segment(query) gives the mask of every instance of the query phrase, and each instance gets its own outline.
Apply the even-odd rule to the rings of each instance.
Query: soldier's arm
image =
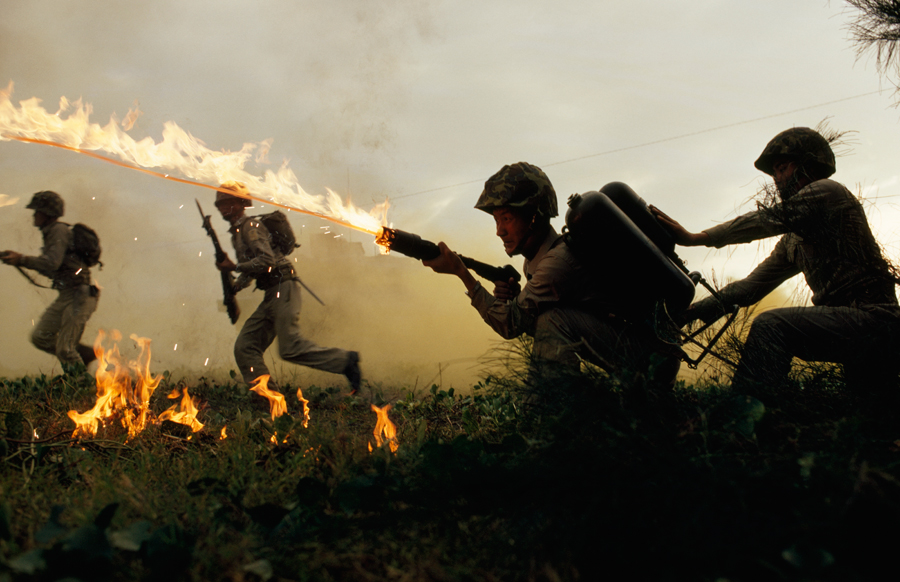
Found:
[[[715,320],[729,312],[732,305],[746,307],[757,303],[788,279],[800,273],[800,269],[795,264],[788,260],[786,241],[783,237],[776,246],[772,253],[745,278],[727,285],[719,291],[721,302],[712,296],[692,304],[685,315],[689,320],[699,319],[707,323]]]
[[[37,271],[46,276],[53,277],[62,264],[70,242],[71,234],[67,224],[57,223],[51,227],[40,256],[22,256],[19,260],[19,265]]]
[[[249,250],[250,260],[238,262],[234,268],[241,276],[246,275],[251,278],[261,276],[275,268],[277,261],[277,257],[270,244],[268,234],[262,224],[253,220],[249,220],[244,225],[244,232],[240,233]]]

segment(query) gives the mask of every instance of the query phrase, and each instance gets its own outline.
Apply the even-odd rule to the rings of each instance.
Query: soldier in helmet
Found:
[[[652,329],[621,317],[609,293],[611,282],[597,270],[585,265],[575,257],[563,237],[551,226],[551,218],[558,215],[557,197],[551,182],[541,169],[528,163],[520,162],[506,166],[487,180],[475,207],[493,216],[498,235],[508,256],[520,255],[524,257],[525,286],[520,289],[514,280],[496,282],[493,295],[484,289],[465,267],[459,257],[443,243],[439,244],[441,256],[423,263],[437,272],[454,274],[462,280],[473,305],[487,324],[504,338],[509,339],[525,334],[534,338],[532,376],[568,369],[578,370],[581,360],[590,361],[611,373],[646,372],[656,353],[655,380],[666,385],[673,383],[680,363],[656,337]]]
[[[829,142],[819,132],[800,126],[784,131],[771,140],[754,164],[756,168],[774,178],[778,202],[701,232],[693,234],[655,208],[656,215],[669,226],[679,244],[687,246],[703,245],[716,248],[782,235],[771,255],[746,277],[721,289],[722,304],[710,297],[691,305],[684,319],[711,322],[724,314],[724,306],[735,304],[745,307],[756,303],[788,279],[802,272],[812,292],[812,305],[766,310],[754,319],[732,383],[737,391],[748,393],[776,386],[789,372],[792,356],[805,360],[843,363],[846,379],[874,390],[896,382],[895,352],[900,333],[900,310],[895,292],[896,276],[873,236],[860,201],[842,185],[828,178],[836,171],[835,158]]]
[[[231,224],[230,232],[238,263],[234,263],[228,256],[216,266],[222,271],[239,273],[234,290],[239,291],[255,280],[257,289],[263,290],[265,294],[263,301],[242,327],[234,347],[235,358],[245,382],[252,383],[261,376],[270,374],[262,356],[277,337],[280,358],[293,363],[346,376],[351,385],[351,395],[359,390],[361,380],[358,352],[319,346],[302,336],[299,325],[301,302],[301,285],[290,262],[271,245],[268,231],[262,223],[245,214],[245,210],[251,203],[245,184],[231,181],[221,185],[222,190],[217,191],[215,204],[224,219]],[[269,389],[275,389],[275,382],[269,382]]]
[[[99,295],[98,287],[92,285],[88,263],[74,249],[72,228],[57,219],[64,214],[64,202],[56,192],[42,191],[35,194],[26,208],[33,210],[33,224],[41,231],[43,238],[42,254],[38,256],[28,256],[8,250],[0,254],[0,260],[9,265],[35,270],[52,280],[52,288],[58,290],[59,295],[40,318],[32,333],[31,340],[36,347],[57,357],[67,372],[86,366],[96,358],[93,348],[79,343],[87,322],[96,309]]]

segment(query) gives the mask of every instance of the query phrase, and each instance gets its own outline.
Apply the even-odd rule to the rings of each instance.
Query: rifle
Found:
[[[430,241],[422,239],[419,235],[396,229],[382,227],[376,239],[376,243],[389,249],[419,260],[430,260],[436,258],[440,253],[438,245]],[[458,255],[466,267],[485,279],[494,282],[501,281],[506,282],[511,278],[518,282],[522,278],[519,272],[511,265],[499,267],[484,263],[464,256]]]
[[[240,315],[240,311],[236,301],[234,286],[234,280],[230,272],[220,271],[223,290],[224,302],[227,312],[232,324],[236,323]],[[198,201],[195,199],[199,210],[203,220],[203,227],[212,240],[215,250],[215,258],[217,263],[223,261],[228,256],[222,249],[216,234],[210,222],[211,216],[204,213]]]

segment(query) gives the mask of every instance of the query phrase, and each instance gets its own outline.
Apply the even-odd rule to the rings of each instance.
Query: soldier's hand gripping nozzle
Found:
[[[423,239],[418,235],[401,230],[382,227],[376,238],[376,243],[398,253],[420,260],[431,260],[440,255],[440,250],[437,244]],[[494,266],[460,255],[459,256],[464,265],[481,277],[492,282],[501,281],[506,282],[511,278],[517,282],[522,278],[520,274],[511,264],[500,267]]]
[[[223,299],[229,317],[232,324],[236,323],[240,315],[240,311],[236,301],[234,286],[234,279],[230,272],[220,271],[223,290]],[[203,220],[203,227],[212,240],[215,251],[215,258],[217,263],[223,261],[227,256],[222,249],[217,236],[211,224],[209,215],[205,215],[199,203],[199,201],[195,200]]]

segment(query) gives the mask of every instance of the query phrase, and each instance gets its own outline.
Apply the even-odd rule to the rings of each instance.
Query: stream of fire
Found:
[[[286,161],[277,171],[267,170],[261,178],[243,169],[247,161],[265,162],[272,140],[255,143],[245,143],[240,151],[214,151],[173,122],[165,122],[160,143],[148,137],[138,141],[128,134],[141,113],[137,108],[132,108],[121,122],[113,115],[105,126],[90,122],[92,107],[79,100],[72,102],[63,96],[56,114],[47,113],[36,97],[22,101],[15,107],[11,100],[13,86],[11,81],[5,90],[0,90],[0,140],[14,140],[61,148],[165,179],[215,190],[226,181],[238,181],[244,183],[252,194],[253,200],[320,218],[374,235],[386,220],[388,201],[378,204],[368,213],[348,202],[344,203],[338,194],[326,188],[327,196],[312,195],[304,191]],[[119,159],[113,159],[95,152],[103,152]],[[173,172],[187,178],[170,176]]]

